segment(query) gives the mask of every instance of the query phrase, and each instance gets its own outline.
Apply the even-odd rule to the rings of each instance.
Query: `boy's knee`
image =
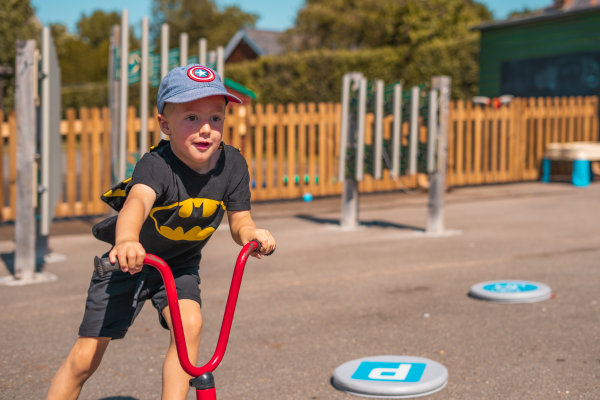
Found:
[[[99,345],[95,343],[85,343],[77,342],[67,360],[68,367],[73,375],[79,379],[83,379],[84,380],[91,376],[99,366],[105,349],[105,345]]]
[[[186,336],[193,337],[199,337],[201,333],[202,329],[202,317],[200,313],[193,313],[185,316],[184,320],[183,318],[184,331],[186,334]]]

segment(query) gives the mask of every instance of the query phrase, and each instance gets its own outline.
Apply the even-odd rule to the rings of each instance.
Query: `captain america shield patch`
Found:
[[[214,80],[215,76],[214,72],[210,69],[202,66],[196,66],[188,69],[187,74],[189,78],[195,81],[200,82],[209,82]]]

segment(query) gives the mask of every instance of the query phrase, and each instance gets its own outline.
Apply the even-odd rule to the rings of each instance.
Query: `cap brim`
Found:
[[[237,97],[226,91],[224,91],[218,88],[213,89],[204,87],[202,88],[194,89],[183,92],[170,97],[164,100],[164,103],[183,103],[192,101],[197,100],[203,98],[214,96],[223,96],[227,97],[229,101],[237,103],[242,104],[242,101]]]

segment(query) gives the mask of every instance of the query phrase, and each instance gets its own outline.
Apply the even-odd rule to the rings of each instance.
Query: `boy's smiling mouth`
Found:
[[[206,150],[210,148],[211,144],[210,142],[197,142],[193,144],[197,149],[202,150]]]

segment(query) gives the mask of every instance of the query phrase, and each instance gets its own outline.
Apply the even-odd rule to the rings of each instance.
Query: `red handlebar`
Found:
[[[191,364],[189,360],[178,301],[177,293],[172,273],[166,262],[159,257],[151,254],[147,254],[143,263],[158,269],[164,281],[170,313],[172,321],[175,341],[178,355],[180,363],[185,372],[195,377],[214,371],[221,361],[225,352],[231,328],[243,274],[246,262],[249,255],[259,248],[260,244],[254,240],[249,242],[243,247],[238,256],[235,266],[222,324],[216,348],[211,360],[203,366],[197,367]]]

